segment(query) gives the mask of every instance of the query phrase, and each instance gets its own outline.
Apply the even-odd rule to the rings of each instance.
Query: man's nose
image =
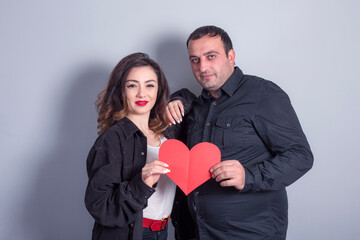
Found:
[[[199,64],[200,72],[206,72],[207,70],[208,64],[206,60],[201,60]]]

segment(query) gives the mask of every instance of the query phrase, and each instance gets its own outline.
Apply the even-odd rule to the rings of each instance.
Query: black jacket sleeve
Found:
[[[244,191],[256,191],[277,190],[288,186],[305,174],[313,166],[313,156],[309,145],[300,125],[299,121],[286,93],[273,83],[269,83],[264,90],[263,96],[258,104],[258,108],[254,117],[253,123],[256,131],[271,153],[272,157],[261,163],[251,166],[247,166],[245,169],[246,178]]]
[[[189,211],[187,202],[187,198],[180,188],[177,187],[174,203],[173,210],[171,216],[172,222],[175,229],[174,234],[176,240],[196,239],[196,225]],[[187,89],[184,88],[172,94],[170,98],[172,100],[180,100],[184,107],[185,115],[185,119],[187,114],[191,109],[193,100],[197,97]],[[175,138],[184,142],[185,140],[186,125],[186,121],[184,121],[180,124],[177,124],[169,128],[171,135]]]
[[[123,159],[121,152],[121,144],[116,134],[110,133],[105,136],[101,139],[97,141],[90,151],[87,160],[87,170],[89,179],[85,197],[85,204],[89,212],[98,224],[109,227],[122,227],[134,221],[135,219],[147,205],[147,200],[152,194],[154,190],[146,185],[141,178],[141,171],[129,180],[124,180],[121,174]]]

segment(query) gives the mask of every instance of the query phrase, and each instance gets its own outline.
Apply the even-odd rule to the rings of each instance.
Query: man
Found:
[[[297,180],[313,166],[313,155],[287,94],[273,83],[255,76],[244,75],[238,67],[234,67],[235,55],[231,40],[225,31],[215,26],[205,26],[197,29],[189,36],[187,43],[190,64],[195,77],[203,89],[201,95],[193,101],[191,111],[185,116],[186,130],[186,144],[190,148],[201,142],[210,142],[216,144],[221,151],[221,162],[210,169],[212,178],[189,194],[185,202],[179,198],[175,203],[173,214],[173,221],[177,234],[177,238],[194,238],[195,234],[187,231],[184,207],[180,204],[187,203],[192,217],[196,224],[196,239],[244,239],[248,240],[263,239],[285,239],[288,221],[287,214],[287,196],[285,188]],[[169,104],[168,112],[173,121],[182,121],[179,111],[183,112],[183,104],[188,104],[185,92],[181,90],[173,95],[176,100]]]

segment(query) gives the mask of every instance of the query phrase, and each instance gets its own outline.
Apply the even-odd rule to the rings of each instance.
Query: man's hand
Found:
[[[170,102],[169,102],[166,108],[166,114],[172,124],[180,123],[182,122],[182,118],[184,115],[184,109],[183,105],[180,100],[174,100]]]
[[[210,169],[210,173],[212,174],[212,178],[213,178],[218,182],[220,182],[221,187],[227,187],[232,186],[239,190],[243,189],[245,185],[245,172],[244,168],[240,162],[236,160],[227,160],[222,162],[221,162]]]

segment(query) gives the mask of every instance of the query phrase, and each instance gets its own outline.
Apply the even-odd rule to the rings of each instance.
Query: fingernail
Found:
[[[174,125],[177,123],[174,121],[171,123]]]
[[[182,122],[179,120],[176,122],[180,124]]]
[[[181,123],[183,119],[181,117],[180,121]]]
[[[169,173],[170,171],[171,170],[167,169],[162,172],[164,173]]]
[[[214,172],[213,171],[212,167],[210,170],[210,173]]]
[[[165,167],[169,167],[169,165],[165,163],[164,164]]]
[[[184,117],[184,113],[182,113],[183,118]]]

